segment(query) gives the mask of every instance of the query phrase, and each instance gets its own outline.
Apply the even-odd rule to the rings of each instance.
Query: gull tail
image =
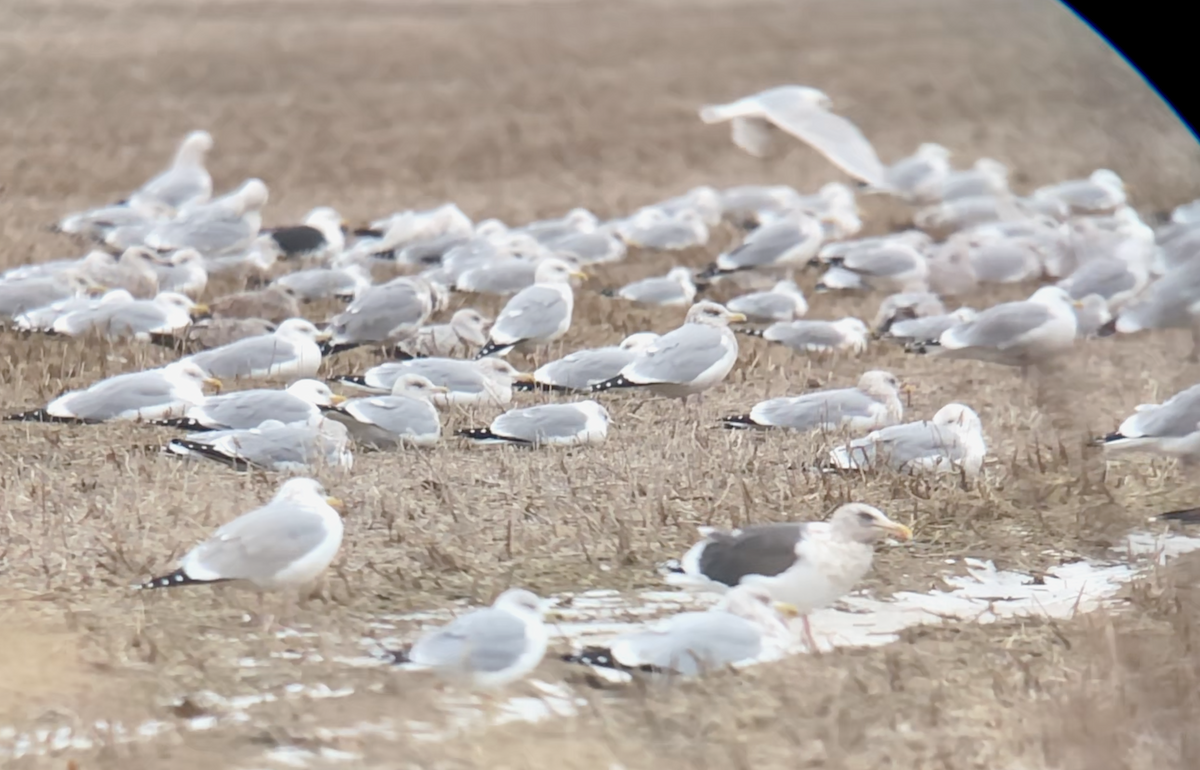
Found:
[[[226,582],[222,580],[199,580],[189,577],[182,568],[170,573],[154,578],[133,587],[138,590],[145,590],[220,582]]]
[[[625,388],[638,387],[638,383],[632,382],[622,375],[618,375],[607,380],[601,381],[591,386],[591,392],[600,392],[617,388]]]
[[[752,419],[751,414],[746,414],[725,416],[721,418],[722,426],[729,429],[745,429],[762,427]]]
[[[603,288],[599,293],[603,296],[611,298],[615,298],[618,290],[614,288]]]
[[[253,464],[242,458],[225,454],[211,445],[186,439],[172,439],[167,446],[178,454],[197,455],[224,464],[238,471],[247,471],[254,467]],[[186,450],[181,452],[176,450]]]
[[[152,332],[149,336],[149,340],[152,344],[181,352],[183,352],[186,346],[186,339],[168,333]]]
[[[931,348],[940,348],[941,346],[937,340],[913,341],[905,344],[904,349],[906,353],[923,354],[928,354]]]
[[[333,381],[365,388],[368,387],[364,376],[352,375],[344,375],[331,378]]]
[[[1200,523],[1200,508],[1192,508],[1167,512],[1160,514],[1156,517],[1158,520],[1169,521],[1175,521],[1183,523]]]
[[[1130,440],[1128,437],[1119,432],[1114,432],[1092,439],[1088,444],[1092,446],[1103,446],[1117,444]]]
[[[748,336],[763,338],[765,331],[764,329],[735,328],[733,331],[738,334],[742,334]]]
[[[386,655],[390,656],[390,661],[394,664],[403,664],[413,662],[409,656],[411,648],[412,647],[395,650],[386,650]]]
[[[723,270],[714,262],[709,265],[702,271],[695,276],[695,279],[700,280],[708,280],[729,274],[732,271]]]
[[[347,342],[335,343],[327,341],[319,344],[322,356],[328,356],[354,349],[360,347],[361,343],[353,343]]]
[[[1096,332],[1096,337],[1106,337],[1111,336],[1117,333],[1117,318],[1113,318],[1098,328]]]
[[[606,647],[594,646],[588,646],[577,653],[561,654],[560,659],[565,662],[626,671],[636,670],[616,661],[610,649]]]
[[[505,437],[494,433],[488,428],[469,428],[456,431],[455,435],[478,443],[491,444],[513,444],[526,445],[530,443],[522,440],[509,437]]]
[[[85,418],[60,416],[50,414],[43,408],[38,408],[30,411],[12,414],[5,417],[3,421],[21,422],[34,422],[68,424],[98,424],[104,421]]]
[[[401,349],[399,344],[388,349],[387,352],[388,357],[392,360],[399,361],[406,361],[424,357],[422,356],[411,354]]]
[[[528,392],[537,392],[570,393],[577,392],[576,389],[558,385],[539,382],[519,381],[514,381],[512,387],[513,391]]]
[[[478,360],[493,355],[505,356],[516,344],[501,344],[490,341],[476,354],[475,359]]]

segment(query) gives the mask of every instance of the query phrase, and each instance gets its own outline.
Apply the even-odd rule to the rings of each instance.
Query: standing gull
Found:
[[[257,377],[282,378],[315,376],[323,358],[317,341],[327,338],[327,333],[319,331],[311,322],[301,318],[292,318],[283,322],[271,333],[242,339],[224,346],[196,353],[186,359],[194,362],[214,377],[231,379]]]
[[[980,419],[972,409],[961,404],[952,403],[942,407],[931,420],[890,426],[874,431],[863,438],[830,450],[830,461],[835,468],[849,470],[868,470],[888,468],[898,472],[915,474],[922,473],[961,472],[971,479],[979,474],[986,454],[986,445]]]
[[[488,428],[474,428],[457,431],[457,435],[479,444],[510,444],[531,447],[593,445],[602,443],[606,438],[609,421],[608,411],[597,402],[589,400],[566,404],[546,404],[511,410],[497,417]]]
[[[977,314],[975,310],[969,307],[961,307],[949,313],[899,320],[891,324],[886,331],[877,335],[882,339],[888,339],[907,343],[939,338],[947,329],[973,320]]]
[[[146,183],[129,198],[129,208],[146,215],[153,216],[169,215],[187,206],[206,203],[211,196],[213,187],[212,179],[205,166],[206,156],[213,146],[213,139],[207,131],[197,130],[188,134],[179,147],[171,167]]]
[[[438,285],[419,277],[400,277],[388,282],[363,289],[345,311],[334,317],[330,323],[331,337],[329,347],[331,353],[371,343],[395,343],[411,337],[428,319],[440,303],[443,291]]]
[[[185,359],[157,369],[118,375],[100,381],[83,390],[68,392],[53,400],[44,408],[8,416],[7,421],[61,422],[68,423],[99,423],[113,421],[135,421],[150,422],[182,415],[191,407],[204,401],[203,384],[209,384],[219,388],[221,382],[211,378],[197,365]]]
[[[165,588],[192,584],[243,581],[261,590],[279,590],[302,586],[318,578],[334,560],[342,542],[343,526],[340,513],[344,504],[336,498],[328,496],[320,483],[312,478],[294,478],[285,482],[267,504],[242,515],[219,528],[211,538],[195,547],[186,554],[175,571],[142,583],[141,589]]]
[[[817,650],[807,615],[830,604],[853,589],[872,567],[874,543],[889,536],[908,542],[913,534],[907,526],[893,521],[877,508],[861,503],[849,503],[838,508],[827,522],[795,522],[760,525],[722,532],[706,527],[699,530],[705,539],[691,548],[666,576],[666,583],[694,590],[723,592],[739,584],[764,587],[775,600],[794,606],[803,617],[806,636],[811,650]]]
[[[155,227],[142,240],[146,246],[158,250],[192,248],[207,256],[216,256],[242,250],[249,246],[258,235],[262,221],[261,210],[268,200],[268,188],[260,179],[249,179],[234,193],[202,206],[185,209],[178,217]]]
[[[1135,413],[1121,423],[1116,431],[1094,441],[1113,453],[1133,452],[1148,452],[1180,457],[1190,464],[1200,458],[1200,385],[1194,385],[1176,394],[1162,404],[1143,404],[1135,407]]]
[[[791,633],[781,615],[795,615],[795,610],[789,605],[775,602],[768,591],[758,586],[742,585],[729,590],[718,605],[707,611],[695,611],[676,614],[649,628],[621,635],[606,647],[586,647],[581,652],[562,656],[565,661],[600,667],[694,676],[730,665],[777,657],[789,647],[792,641]]]
[[[738,354],[737,340],[728,323],[746,320],[741,313],[732,313],[718,303],[704,301],[691,306],[682,326],[664,335],[644,349],[614,377],[591,386],[594,392],[618,388],[646,388],[661,395],[684,399],[693,394],[699,395],[724,380],[735,364]]]
[[[561,338],[570,327],[574,304],[574,296],[570,281],[571,277],[584,277],[562,260],[551,258],[542,261],[537,268],[534,285],[521,290],[508,301],[491,328],[488,343],[477,353],[477,358],[494,355],[505,355],[516,346],[525,343],[545,343]]]
[[[879,428],[897,423],[903,417],[903,405],[900,399],[901,386],[894,375],[886,371],[874,370],[863,373],[856,387],[825,390],[794,396],[785,396],[762,401],[755,405],[748,414],[725,417],[722,421],[727,428],[782,428],[804,431],[822,430],[832,432],[844,429],[857,432]]]
[[[395,661],[432,669],[439,675],[451,681],[487,688],[499,687],[522,678],[536,668],[544,656],[548,641],[548,632],[543,622],[544,613],[550,603],[523,589],[510,589],[500,595],[490,607],[471,611],[457,618],[445,626],[425,634],[408,650],[394,653]]]
[[[748,235],[740,246],[720,255],[699,277],[708,278],[739,271],[803,267],[817,254],[823,241],[824,233],[820,220],[804,212],[793,212],[765,223]]]
[[[814,148],[845,173],[877,189],[887,189],[885,170],[874,149],[858,128],[848,120],[831,112],[832,100],[820,90],[810,87],[791,85],[772,88],[727,104],[706,106],[700,110],[701,121],[709,124],[730,121],[732,130],[732,139],[737,146],[756,157],[766,157],[771,150],[774,139],[772,127],[782,130]]]
[[[183,418],[163,421],[166,425],[196,431],[256,428],[264,422],[273,419],[285,424],[307,421],[320,413],[320,407],[334,406],[345,400],[342,396],[333,394],[325,383],[311,379],[301,379],[283,390],[257,389],[238,391],[206,398],[203,403],[189,409]]]

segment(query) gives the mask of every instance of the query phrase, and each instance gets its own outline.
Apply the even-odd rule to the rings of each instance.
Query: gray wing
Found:
[[[789,397],[776,398],[761,402],[752,409],[751,416],[756,423],[799,430],[811,430],[820,429],[835,430],[850,419],[858,417],[869,417],[872,409],[880,404],[858,389],[848,388]]]
[[[1050,320],[1050,312],[1045,306],[1030,302],[1015,302],[992,307],[982,312],[973,320],[953,327],[944,334],[958,347],[974,347],[1004,349],[1019,341],[1022,337]]]
[[[878,188],[886,187],[885,169],[871,144],[854,124],[846,119],[783,93],[767,93],[760,100],[765,115],[773,124],[811,146],[826,157],[829,161],[851,176]]]
[[[309,468],[324,463],[335,466],[344,443],[335,439],[313,426],[298,424],[229,433],[214,443],[214,447],[232,458],[236,458],[257,466],[278,471]],[[338,425],[344,437],[346,431],[344,426]]]
[[[422,399],[403,396],[382,396],[347,401],[340,409],[360,421],[377,426],[397,436],[407,435],[428,435],[440,432],[440,422],[437,410],[433,405]]]
[[[622,372],[629,381],[641,384],[667,383],[684,384],[692,382],[702,373],[709,369],[727,354],[720,328],[696,324],[686,324],[663,336],[628,364]]]
[[[737,297],[727,302],[727,308],[732,311],[742,313],[751,319],[779,321],[792,319],[795,312],[795,303],[792,298],[779,293],[771,292],[760,292]]]
[[[557,290],[535,285],[522,290],[508,302],[496,320],[491,331],[491,339],[501,345],[553,335],[571,310],[563,297]]]
[[[460,274],[456,287],[461,291],[466,291],[506,295],[515,293],[533,285],[536,271],[536,263],[521,259],[506,259],[498,262],[475,267]]]
[[[310,301],[326,298],[354,288],[356,284],[353,276],[342,270],[323,268],[315,268],[285,275],[274,280],[273,284],[292,289],[300,298]]]
[[[399,364],[383,365],[397,367],[396,372],[386,384],[390,388],[401,375],[408,373],[418,374],[427,378],[436,386],[443,386],[456,393],[480,393],[485,391],[484,383],[486,376],[473,362],[453,359],[426,358],[407,361]]]
[[[586,390],[593,384],[615,377],[634,357],[634,353],[616,346],[575,352],[561,359],[546,364],[535,371],[534,376],[538,382],[571,389]]]
[[[687,296],[682,285],[676,280],[663,277],[654,277],[635,282],[627,285],[618,291],[618,296],[629,301],[651,304],[659,304],[686,300]]]
[[[538,443],[544,440],[574,436],[585,428],[587,417],[581,410],[568,404],[551,404],[509,411],[496,418],[491,425],[491,431],[497,435],[531,443]]]
[[[193,549],[184,560],[184,569],[194,566],[223,579],[249,580],[272,577],[319,546],[328,536],[325,522],[319,513],[288,501],[275,501],[242,516],[218,529],[212,538]]]
[[[299,352],[294,344],[273,334],[245,338],[221,347],[199,352],[188,357],[212,376],[218,378],[231,378],[246,377],[266,372],[272,367],[295,361],[299,357]]]
[[[148,333],[161,330],[166,319],[164,311],[153,303],[140,301],[117,306],[100,316],[107,315],[107,319],[99,318],[97,322],[105,325],[106,334],[110,336],[122,336]]]
[[[1149,286],[1142,297],[1123,308],[1119,315],[1117,329],[1121,332],[1160,328],[1189,328],[1192,322],[1189,307],[1200,299],[1200,260],[1192,260],[1168,272]]]
[[[960,319],[950,314],[910,319],[893,323],[887,331],[886,336],[902,339],[923,341],[930,340],[936,340],[948,329],[960,323]]]
[[[67,283],[53,279],[38,279],[34,280],[16,281],[9,283],[0,283],[0,316],[12,317],[32,309],[47,306],[59,300],[68,298],[74,295],[74,291]]]
[[[486,608],[471,612],[420,638],[407,654],[412,662],[430,667],[459,669],[468,672],[488,673],[502,671],[514,665],[526,651],[528,643],[525,623],[513,614],[494,608]]]
[[[171,383],[158,371],[150,371],[119,375],[97,383],[86,390],[64,397],[64,404],[76,417],[94,420],[110,420],[125,412],[144,409],[178,402]]]
[[[307,402],[285,391],[265,390],[248,390],[210,398],[194,411],[204,416],[196,418],[212,426],[234,429],[244,429],[255,428],[268,419],[274,419],[285,424],[306,421],[314,412],[314,407]]]
[[[1180,392],[1159,406],[1142,409],[1122,424],[1120,432],[1127,435],[1165,438],[1187,436],[1200,430],[1200,384]]]
[[[255,224],[247,219],[218,219],[189,223],[171,224],[147,233],[146,242],[156,248],[193,248],[205,255],[215,255],[247,246],[258,233]]]
[[[411,283],[394,282],[367,288],[357,296],[346,311],[334,317],[331,323],[335,341],[355,343],[386,342],[398,338],[410,336],[428,319],[430,308],[427,300]]]
[[[797,560],[796,545],[804,536],[805,527],[804,523],[776,523],[745,528],[737,533],[713,533],[708,538],[698,560],[699,571],[711,580],[730,586],[737,586],[746,575],[776,576],[789,569]]]
[[[766,224],[753,232],[743,244],[717,259],[719,266],[726,269],[746,269],[770,265],[803,242],[803,235],[797,223],[789,219]]]
[[[1137,279],[1123,260],[1099,258],[1087,261],[1069,276],[1058,284],[1067,289],[1072,299],[1081,299],[1094,293],[1108,299],[1119,293],[1133,289],[1137,284]]]
[[[690,676],[741,661],[755,658],[761,653],[761,633],[748,621],[731,613],[716,610],[705,612],[686,612],[672,617],[660,628],[620,636],[611,646],[614,658],[620,663],[631,666],[648,665]]]
[[[935,182],[940,173],[928,160],[918,157],[910,157],[901,160],[886,169],[886,178],[890,186],[894,189],[908,193],[914,193],[926,189]]]
[[[794,349],[802,351],[809,347],[822,348],[835,348],[844,344],[845,338],[842,332],[827,322],[819,321],[795,321],[784,323],[776,323],[766,329],[763,337],[769,341],[779,342]]]
[[[1084,209],[1097,209],[1112,208],[1120,202],[1114,200],[1112,194],[1104,188],[1086,179],[1068,181],[1038,190],[1033,194],[1037,197],[1049,197],[1056,198],[1065,202],[1072,207]]]
[[[186,165],[178,167],[174,167],[153,178],[134,194],[133,198],[147,198],[165,203],[173,208],[177,209],[187,203],[200,198],[207,198],[211,193],[212,182],[209,173],[202,167]]]
[[[943,430],[931,423],[922,421],[889,427],[879,430],[871,437],[853,441],[847,449],[854,467],[863,468],[885,466],[895,470],[903,470],[913,462],[928,458],[945,457],[955,462],[963,458],[963,448],[956,434],[948,430]]]
[[[844,257],[843,265],[846,269],[871,276],[889,276],[902,274],[916,268],[914,257],[921,258],[912,251],[907,249],[885,246],[878,248],[853,250]]]

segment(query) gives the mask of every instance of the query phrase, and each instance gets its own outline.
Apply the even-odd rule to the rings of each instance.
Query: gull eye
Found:
[[[872,526],[875,522],[875,518],[874,514],[867,512],[860,512],[858,516],[860,523],[866,526]]]

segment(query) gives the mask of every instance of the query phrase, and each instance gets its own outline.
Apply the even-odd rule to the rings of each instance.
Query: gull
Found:
[[[1188,360],[1195,361],[1200,359],[1200,324],[1195,311],[1200,310],[1200,259],[1190,261],[1168,271],[1162,276],[1148,285],[1141,295],[1121,307],[1113,326],[1116,332],[1126,334],[1152,329],[1184,328],[1192,331],[1193,348]]]
[[[344,397],[333,394],[325,383],[311,379],[300,379],[283,390],[255,389],[239,391],[208,397],[200,404],[189,409],[182,418],[161,421],[166,425],[196,431],[240,429],[254,428],[271,419],[287,424],[308,421],[321,413],[320,407],[330,407],[345,401]]]
[[[647,278],[628,284],[619,289],[602,292],[604,294],[644,305],[661,306],[691,306],[696,294],[696,286],[692,278],[692,272],[688,267],[673,267],[666,275]]]
[[[724,417],[721,421],[726,428],[784,428],[803,431],[839,431],[845,429],[858,432],[894,425],[903,417],[903,405],[900,399],[901,385],[893,374],[880,370],[872,370],[861,375],[855,387],[817,391],[796,396],[779,397],[759,402],[747,414]]]
[[[691,306],[682,326],[668,333],[641,350],[616,376],[593,385],[592,392],[621,388],[644,388],[664,396],[684,399],[693,394],[698,396],[725,379],[736,361],[738,353],[737,338],[728,327],[730,322],[744,321],[745,317],[739,313],[732,313],[718,303],[703,301]]]
[[[1077,322],[1077,338],[1092,338],[1103,336],[1102,331],[1106,331],[1113,320],[1113,316],[1109,310],[1109,303],[1100,294],[1089,294],[1079,301],[1078,306],[1074,308]]]
[[[57,232],[78,236],[101,243],[105,242],[109,233],[118,228],[142,229],[147,233],[153,225],[157,215],[152,215],[132,208],[127,204],[117,204],[68,215],[59,221],[53,228]]]
[[[797,203],[795,208],[818,218],[822,225],[825,238],[830,240],[850,238],[861,231],[863,224],[860,217],[854,191],[846,185],[839,182],[831,182],[822,186],[816,194],[801,197]]]
[[[759,269],[782,269],[805,266],[816,255],[824,238],[824,230],[819,219],[803,212],[793,212],[765,223],[750,233],[740,246],[720,255],[699,277],[707,278],[744,270]]]
[[[732,130],[732,139],[737,146],[755,157],[766,157],[771,150],[774,138],[772,127],[779,129],[810,145],[848,175],[880,190],[887,189],[885,170],[871,144],[853,123],[831,112],[832,100],[820,90],[803,86],[789,85],[772,88],[727,104],[706,106],[700,110],[700,119],[707,124],[730,121]]]
[[[371,222],[371,229],[379,234],[377,238],[364,239],[355,244],[353,251],[368,254],[376,258],[394,259],[399,252],[410,246],[448,236],[470,236],[474,226],[470,218],[455,204],[448,203],[431,209],[422,211],[411,210],[395,213],[389,217]]]
[[[894,323],[905,320],[946,314],[946,309],[941,299],[937,294],[929,292],[901,292],[887,296],[880,305],[872,323],[875,335],[880,336],[886,333]]]
[[[950,159],[951,153],[947,148],[935,143],[924,143],[919,146],[914,154],[898,161],[885,169],[885,178],[888,188],[901,197],[912,203],[931,203],[940,199],[942,185],[951,172]]]
[[[477,358],[495,355],[504,356],[516,346],[529,343],[547,343],[562,337],[570,327],[574,304],[574,296],[570,281],[572,277],[586,277],[571,268],[566,262],[555,258],[545,260],[538,265],[534,285],[522,290],[511,298],[497,317],[490,331],[488,342],[477,354]]]
[[[204,318],[195,321],[180,334],[168,335],[150,335],[150,341],[156,344],[188,353],[216,348],[249,337],[257,336],[274,332],[277,326],[263,319],[251,318]]]
[[[794,188],[784,185],[767,186],[759,185],[744,185],[725,189],[718,194],[723,218],[748,229],[759,226],[767,220],[797,210],[802,197]]]
[[[909,343],[937,339],[948,329],[973,320],[979,315],[973,308],[963,306],[949,313],[920,317],[897,321],[891,324],[886,331],[878,335],[880,338]]]
[[[280,323],[273,333],[244,338],[223,346],[195,353],[183,360],[191,360],[212,376],[229,379],[259,377],[271,378],[312,377],[320,367],[322,355],[318,342],[327,338],[328,333],[319,331],[312,323],[302,318],[293,318]]]
[[[185,209],[174,219],[157,226],[141,240],[146,246],[158,250],[193,248],[207,257],[231,253],[248,247],[258,235],[261,227],[261,210],[268,200],[268,191],[264,182],[251,178],[233,193],[205,205]]]
[[[277,259],[289,260],[294,259],[327,262],[340,254],[345,249],[344,220],[337,211],[329,207],[317,207],[308,213],[301,224],[267,229],[262,231],[271,247],[271,254]]]
[[[495,418],[488,428],[473,428],[456,431],[457,435],[478,444],[509,444],[529,447],[594,445],[602,443],[606,438],[609,421],[608,411],[595,401],[588,400],[566,404],[546,404],[510,410]]]
[[[161,368],[118,375],[97,382],[85,389],[68,392],[51,401],[46,407],[5,417],[6,421],[24,421],[78,423],[98,423],[114,421],[152,422],[182,415],[191,407],[203,402],[205,397],[202,387],[205,383],[218,388],[222,385],[191,361],[184,359]]]
[[[828,257],[825,261],[830,265],[842,268],[856,274],[874,289],[911,292],[921,291],[925,288],[929,270],[925,256],[915,248],[903,243],[896,242],[873,249],[857,249],[840,256]]]
[[[88,297],[89,283],[83,276],[75,274],[67,274],[60,277],[43,277],[13,280],[0,280],[0,318],[16,318],[25,314],[61,301]]]
[[[241,471],[256,469],[280,472],[308,472],[324,467],[351,470],[353,463],[348,430],[344,424],[317,415],[304,422],[286,424],[274,419],[265,421],[255,428],[222,430],[191,434],[183,438],[171,439],[165,447],[167,453],[183,457],[208,459]]]
[[[804,316],[808,310],[808,304],[801,290],[792,279],[778,281],[769,291],[754,292],[735,297],[725,304],[730,311],[743,314],[749,322],[765,322],[790,321]]]
[[[331,298],[352,299],[372,284],[370,272],[363,265],[351,264],[345,267],[337,268],[317,267],[283,275],[273,280],[271,285],[284,288],[301,301],[308,302]]]
[[[846,470],[868,470],[887,468],[904,473],[962,473],[969,478],[979,475],[986,453],[986,445],[980,419],[973,410],[963,404],[951,403],[938,410],[931,420],[888,426],[872,432],[866,436],[830,450],[829,460],[834,468]]]
[[[624,240],[608,230],[600,230],[590,233],[579,233],[556,240],[552,247],[554,254],[560,258],[573,260],[580,265],[603,264],[622,260],[627,255],[627,246]]]
[[[534,221],[520,228],[520,232],[531,236],[543,244],[552,242],[566,236],[582,232],[590,232],[596,230],[600,223],[595,214],[583,208],[574,208],[561,217]]]
[[[1200,385],[1194,385],[1176,394],[1161,404],[1142,404],[1135,407],[1134,414],[1122,422],[1116,431],[1097,439],[1093,443],[1103,446],[1106,451],[1117,453],[1132,452],[1147,452],[1179,457],[1186,463],[1193,464],[1200,458]]]
[[[700,529],[703,540],[692,547],[665,577],[668,584],[692,590],[723,592],[738,585],[752,585],[766,589],[775,600],[791,605],[801,614],[810,651],[817,649],[808,620],[809,613],[829,605],[852,590],[871,568],[875,543],[889,536],[904,541],[911,540],[911,530],[906,526],[891,520],[880,510],[867,504],[854,502],[840,506],[826,522],[793,522],[759,525],[723,532],[706,527]]]
[[[511,401],[513,380],[520,373],[503,359],[491,358],[468,360],[429,357],[381,364],[368,370],[361,376],[342,376],[334,378],[337,382],[375,394],[391,394],[397,379],[406,374],[416,374],[425,377],[436,386],[446,388],[446,393],[435,393],[430,400],[437,406],[506,405]]]
[[[953,358],[967,358],[1023,368],[1044,362],[1067,351],[1073,346],[1077,331],[1074,303],[1061,287],[1044,285],[1027,300],[1000,304],[978,313],[973,320],[950,327],[935,340],[923,341],[909,346],[910,352],[927,353]]]
[[[1178,205],[1172,210],[1170,218],[1171,223],[1183,225],[1188,225],[1200,222],[1200,198],[1190,202]]]
[[[819,353],[848,351],[855,354],[865,351],[870,333],[865,323],[858,318],[848,317],[834,321],[816,320],[802,320],[775,323],[764,329],[738,329],[737,333],[761,338],[769,342],[777,342],[799,352],[814,352]]]
[[[677,613],[650,627],[621,635],[604,647],[593,646],[561,657],[567,662],[628,671],[634,670],[695,676],[731,665],[780,656],[791,644],[792,633],[780,615],[796,615],[795,608],[773,600],[769,592],[758,586],[743,585],[731,588],[711,610]]]
[[[709,239],[709,229],[702,214],[694,210],[685,208],[674,212],[669,212],[658,207],[650,206],[639,210],[629,217],[612,224],[612,229],[627,245],[649,250],[662,251],[673,251],[705,246]]]
[[[75,312],[91,310],[108,303],[120,304],[134,302],[134,297],[125,289],[115,289],[97,297],[89,294],[56,301],[48,305],[31,309],[14,317],[13,321],[16,328],[25,331],[34,331],[53,332],[53,325],[58,319]]]
[[[158,288],[160,292],[170,291],[187,295],[194,298],[200,295],[208,284],[208,275],[203,256],[195,249],[179,249],[164,259],[158,259],[151,266],[157,277]]]
[[[1034,191],[1032,195],[1034,199],[1052,198],[1064,202],[1076,213],[1114,210],[1126,204],[1126,191],[1124,182],[1116,173],[1108,169],[1097,169],[1086,179],[1071,180],[1040,188]]]
[[[406,374],[396,378],[391,395],[351,399],[323,410],[327,416],[345,425],[357,445],[377,449],[390,449],[401,445],[423,447],[435,445],[440,438],[441,426],[437,408],[429,401],[434,395],[448,392],[446,388],[435,385],[427,378],[414,374]]]
[[[1027,215],[1019,207],[1016,201],[1009,194],[982,194],[973,196],[954,198],[918,210],[913,217],[913,224],[922,230],[955,232],[980,224],[1023,218]]]
[[[403,354],[414,357],[453,357],[457,354],[465,356],[472,349],[482,348],[486,344],[491,320],[474,308],[462,308],[454,313],[448,323],[425,326],[419,329],[413,337],[400,343],[398,348]]]
[[[969,275],[969,282],[998,284],[1017,283],[1040,278],[1043,272],[1043,246],[1034,239],[1022,236],[1010,237],[1000,233],[975,228],[953,234],[934,252],[929,261],[930,272],[944,278],[949,266],[963,266]]]
[[[518,389],[539,389],[561,391],[589,391],[592,385],[614,377],[643,350],[658,340],[660,335],[648,332],[640,332],[628,336],[618,345],[576,351],[562,358],[543,365],[530,375],[518,375]],[[529,387],[521,388],[522,383]]]
[[[156,295],[159,289],[157,274],[154,267],[158,260],[157,256],[148,249],[136,246],[124,250],[118,258],[104,252],[92,251],[77,263],[78,271],[92,284],[112,289],[122,288],[139,298],[150,298]]]
[[[268,503],[240,516],[219,528],[209,539],[193,548],[180,560],[178,569],[140,584],[141,589],[167,588],[187,585],[233,581],[245,582],[260,590],[271,591],[300,587],[317,579],[331,564],[341,546],[343,531],[341,516],[344,505],[339,499],[328,496],[320,482],[310,478],[294,478],[285,482]]]
[[[205,166],[206,156],[213,146],[213,139],[207,131],[197,130],[189,133],[180,144],[171,167],[147,182],[137,191],[130,196],[128,203],[129,208],[141,214],[154,217],[171,214],[186,207],[206,203],[212,194],[213,186],[211,177]]]
[[[1057,285],[1067,290],[1071,299],[1080,300],[1091,295],[1099,295],[1114,309],[1137,297],[1148,284],[1150,277],[1148,265],[1140,260],[1115,257],[1101,257],[1088,260],[1082,264],[1066,278],[1059,281]]]
[[[169,335],[189,326],[194,318],[208,312],[207,306],[195,304],[189,297],[173,292],[162,292],[151,300],[136,300],[127,294],[128,300],[112,299],[98,303],[94,306],[61,315],[52,324],[50,328],[54,333],[77,337],[96,331],[105,337],[112,339],[131,337],[141,341],[148,341],[155,335]]]
[[[409,663],[429,669],[452,682],[483,688],[496,688],[520,679],[537,667],[545,653],[548,641],[548,632],[543,622],[543,614],[551,603],[524,589],[509,589],[500,595],[490,607],[471,611],[455,619],[441,628],[425,633],[406,651],[393,653],[396,663]]]
[[[691,211],[699,215],[704,224],[709,227],[714,227],[721,223],[723,212],[723,203],[721,193],[709,186],[700,186],[691,189],[685,194],[673,197],[655,204],[651,207],[671,215],[686,211]]]
[[[272,285],[260,290],[234,293],[214,299],[209,305],[213,318],[255,318],[262,319],[275,323],[280,323],[290,318],[296,318],[302,315],[296,292],[286,285]]]
[[[399,277],[388,282],[363,289],[345,311],[337,315],[330,321],[329,328],[331,332],[329,351],[336,352],[367,344],[397,343],[414,335],[444,300],[443,288],[420,277]]]
[[[979,158],[971,169],[950,171],[943,179],[936,192],[935,199],[942,202],[948,202],[966,198],[1001,195],[1009,192],[1009,170],[1005,164],[990,158]]]

